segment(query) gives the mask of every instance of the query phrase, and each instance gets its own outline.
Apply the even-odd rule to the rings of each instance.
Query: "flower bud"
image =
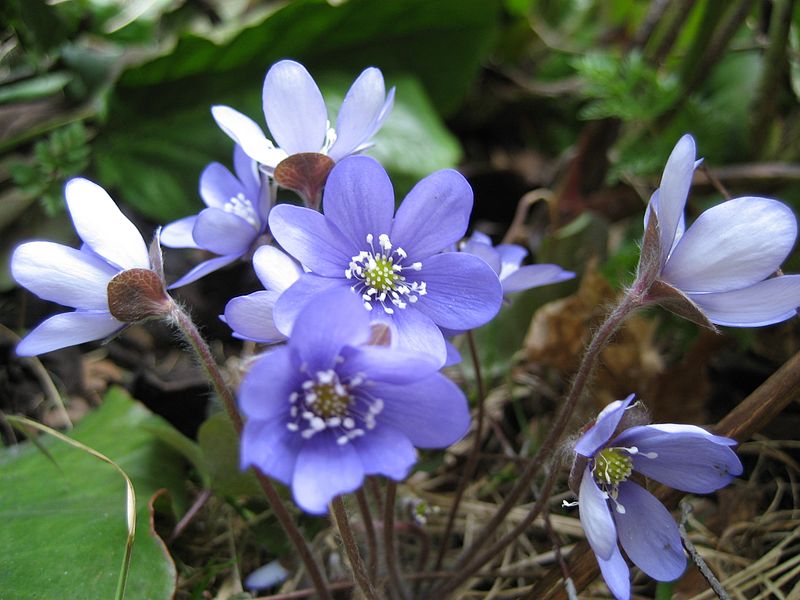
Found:
[[[335,163],[331,158],[323,154],[311,152],[292,154],[276,166],[274,173],[275,179],[280,186],[297,192],[310,208],[318,208],[321,201],[322,191],[328,176]]]
[[[114,318],[125,323],[132,323],[146,319],[166,316],[170,311],[172,300],[165,291],[163,282],[157,273],[151,269],[135,268],[122,271],[110,280],[107,287],[109,311]]]

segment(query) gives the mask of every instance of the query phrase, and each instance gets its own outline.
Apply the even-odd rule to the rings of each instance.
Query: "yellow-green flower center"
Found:
[[[401,277],[393,268],[394,262],[392,257],[379,256],[374,258],[374,263],[367,267],[364,277],[364,281],[367,286],[383,292],[393,290]]]
[[[313,411],[319,416],[325,419],[344,416],[351,401],[351,397],[343,386],[330,383],[318,383],[311,388],[309,396],[316,398],[313,404]]]
[[[627,480],[630,476],[632,472],[632,460],[629,454],[624,453],[619,450],[611,448],[605,448],[596,454],[594,458],[594,467],[592,473],[595,479],[598,483],[614,486]]]

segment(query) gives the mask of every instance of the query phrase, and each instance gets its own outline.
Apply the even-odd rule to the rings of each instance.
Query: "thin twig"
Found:
[[[720,600],[731,600],[730,596],[726,592],[719,581],[699,554],[690,539],[685,525],[692,510],[691,505],[683,499],[680,503],[681,513],[681,520],[679,524],[679,532],[685,548],[695,564],[714,592]]]
[[[359,509],[365,529],[368,552],[368,574],[371,581],[375,582],[377,579],[378,557],[378,548],[376,532],[371,512],[367,498],[362,488],[359,488],[355,493]]]
[[[469,330],[466,334],[474,369],[477,389],[477,411],[476,426],[474,434],[474,440],[455,493],[454,499],[449,511],[445,528],[439,548],[434,570],[440,570],[449,540],[461,500],[468,484],[471,480],[476,470],[483,436],[485,417],[485,391],[479,359],[473,333]]]
[[[383,526],[384,542],[384,551],[391,587],[398,597],[405,600],[406,596],[401,576],[395,548],[394,531],[394,515],[397,484],[392,479],[387,479],[384,518]]]
[[[171,543],[181,535],[184,530],[194,518],[212,495],[212,491],[209,489],[204,489],[198,496],[192,505],[176,525],[170,535],[167,541]]]
[[[350,563],[351,568],[354,578],[358,585],[361,591],[368,600],[377,600],[378,596],[374,586],[367,573],[366,568],[360,554],[356,541],[349,523],[349,519],[341,497],[337,496],[331,502],[331,507],[332,513]]]

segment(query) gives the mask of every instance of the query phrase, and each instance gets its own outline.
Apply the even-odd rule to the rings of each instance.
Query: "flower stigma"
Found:
[[[364,376],[359,374],[342,380],[334,369],[323,371],[319,371],[302,383],[300,391],[295,391],[290,394],[290,418],[286,428],[293,432],[299,432],[303,439],[310,439],[316,434],[328,430],[334,433],[337,444],[343,445],[373,429],[376,425],[375,417],[383,411],[383,401],[373,397],[363,389],[355,390],[366,382]]]
[[[374,304],[378,303],[386,314],[393,314],[396,308],[405,309],[409,303],[416,303],[419,297],[427,294],[426,282],[409,282],[403,274],[404,270],[421,271],[422,262],[414,262],[408,265],[403,264],[408,254],[400,247],[394,248],[387,234],[381,234],[378,238],[378,249],[375,248],[373,234],[367,234],[366,240],[370,248],[352,257],[345,274],[345,278],[355,280],[350,290],[361,295],[366,310],[372,310]]]

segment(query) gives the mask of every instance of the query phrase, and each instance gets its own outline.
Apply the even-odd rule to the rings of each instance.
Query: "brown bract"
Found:
[[[123,271],[116,275],[108,284],[107,289],[109,309],[113,317],[125,323],[131,323],[150,318],[166,316],[169,312],[172,300],[165,291],[163,282],[156,272],[149,269],[136,268]]]
[[[278,164],[274,172],[274,178],[280,186],[296,192],[301,196],[309,208],[318,208],[321,201],[322,191],[328,176],[335,163],[331,158],[323,154],[310,152],[291,155]]]

